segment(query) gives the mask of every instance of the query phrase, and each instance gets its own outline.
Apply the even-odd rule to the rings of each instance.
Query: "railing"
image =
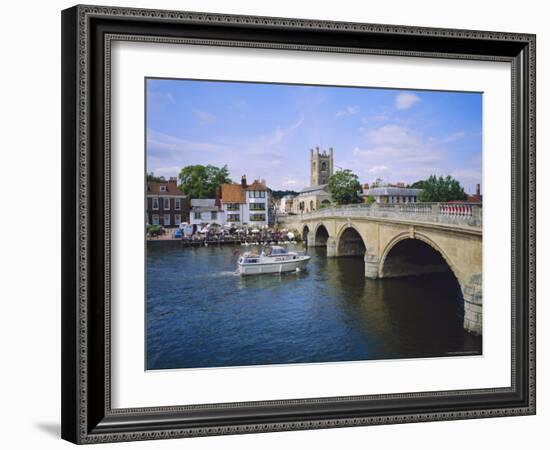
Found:
[[[437,223],[478,228],[482,228],[482,205],[475,203],[413,203],[379,204],[375,203],[370,205],[364,204],[335,206],[321,209],[312,212],[289,216],[280,217],[279,222],[291,223],[311,219],[335,217],[358,218],[370,217],[377,218],[389,218],[399,220]]]

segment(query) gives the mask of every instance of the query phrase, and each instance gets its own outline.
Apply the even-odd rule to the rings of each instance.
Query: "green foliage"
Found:
[[[461,200],[467,200],[467,195],[459,182],[450,176],[445,177],[436,177],[435,175],[431,175],[428,179],[422,182],[422,191],[418,197],[418,201],[423,202],[443,202]]]
[[[162,227],[161,225],[155,225],[151,224],[147,226],[147,233],[154,236],[154,235],[158,235],[161,233]]]
[[[227,165],[220,168],[210,165],[205,166],[201,165],[193,165],[182,168],[178,176],[180,183],[179,188],[192,198],[215,198],[216,190],[222,184],[231,182]]]
[[[329,178],[328,189],[332,195],[335,202],[340,205],[345,204],[361,203],[362,201],[359,193],[361,190],[361,185],[356,174],[347,169],[345,170],[340,170],[336,172]]]
[[[291,190],[271,190],[271,197],[275,199],[278,199],[283,197],[287,195],[292,195],[296,196],[298,193],[298,192]]]
[[[370,205],[374,203],[375,203],[376,200],[374,196],[370,195],[368,195],[367,198],[366,203]]]
[[[155,176],[153,172],[151,172],[147,174],[147,181],[152,182],[165,182],[166,180],[164,176]]]
[[[427,181],[425,180],[419,180],[407,186],[408,188],[423,189],[424,183]]]

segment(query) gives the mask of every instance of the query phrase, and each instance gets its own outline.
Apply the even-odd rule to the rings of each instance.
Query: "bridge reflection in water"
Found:
[[[306,214],[279,218],[280,225],[299,230],[309,247],[326,247],[327,258],[354,256],[362,256],[364,261],[364,276],[371,279],[407,277],[439,273],[446,273],[454,276],[459,286],[464,303],[464,329],[475,335],[482,335],[482,206],[477,204],[410,203],[406,204],[377,204],[326,208]]]
[[[312,257],[307,272],[245,277],[235,275],[234,270],[241,247],[213,246],[198,248],[183,248],[176,242],[151,242],[147,247],[147,369],[158,369],[349,361],[481,354],[481,337],[465,332],[462,325],[463,309],[459,286],[452,274],[444,273],[384,279],[369,279],[364,276],[365,265],[362,256],[327,258],[327,247],[311,247],[306,250]]]

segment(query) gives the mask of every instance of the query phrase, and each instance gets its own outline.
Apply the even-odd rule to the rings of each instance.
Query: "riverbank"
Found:
[[[211,245],[285,245],[301,243],[301,239],[287,240],[271,240],[268,238],[262,238],[258,236],[249,236],[245,237],[235,236],[225,236],[221,237],[209,236],[198,238],[174,237],[176,229],[170,229],[165,234],[153,236],[146,236],[147,242],[181,242],[182,246],[197,247]]]

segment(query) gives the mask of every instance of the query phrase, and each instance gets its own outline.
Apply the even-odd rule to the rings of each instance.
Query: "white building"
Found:
[[[401,187],[384,186],[382,187],[376,187],[367,189],[362,195],[366,203],[369,196],[374,198],[376,203],[413,203],[417,202],[417,198],[422,189],[407,188]]]
[[[268,225],[269,219],[269,202],[270,198],[269,191],[264,180],[255,180],[250,186],[246,182],[246,178],[244,175],[240,184],[223,184],[220,188],[219,199],[191,199],[190,222],[193,225],[199,225],[215,223],[221,225],[232,225],[241,226],[245,225],[258,228]]]
[[[191,199],[190,204],[191,204],[190,213],[190,224],[195,225],[207,224],[212,223],[223,224],[223,213],[219,207],[219,202],[215,199]]]
[[[264,180],[256,180],[250,185],[247,184],[245,175],[243,176],[240,184],[223,184],[221,187],[220,204],[223,214],[223,224],[245,225],[257,227],[261,227],[268,224],[269,192]]]
[[[311,212],[323,207],[330,206],[332,197],[328,190],[328,185],[324,184],[305,188],[300,191],[298,195],[293,199],[292,212],[296,214]]]
[[[292,212],[293,202],[295,198],[295,196],[290,194],[283,196],[280,200],[278,207],[278,212],[281,214],[287,214]]]
[[[246,193],[246,205],[243,212],[243,222],[253,226],[259,227],[268,225],[269,217],[269,191],[265,183],[265,180],[254,180],[253,183],[244,189]]]

